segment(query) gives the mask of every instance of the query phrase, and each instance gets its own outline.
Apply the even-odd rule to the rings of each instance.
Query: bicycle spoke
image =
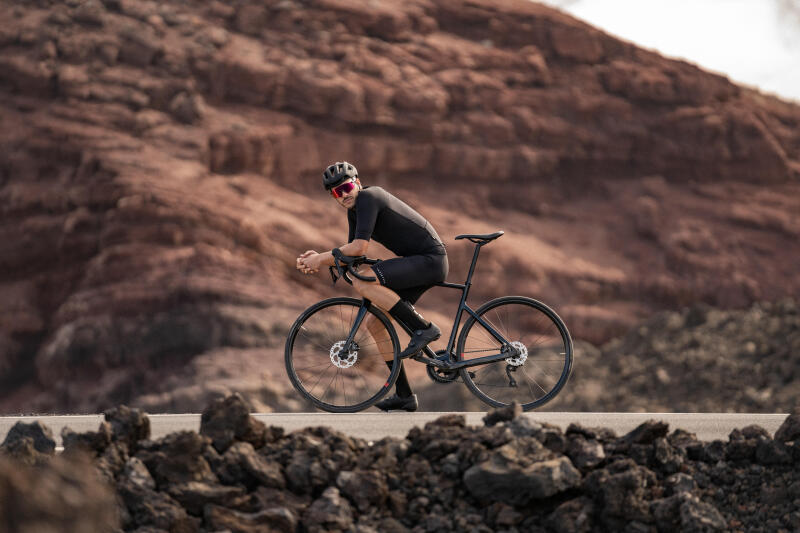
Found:
[[[532,361],[532,365],[536,366],[544,374],[552,377],[557,378],[556,374],[551,374],[548,370],[544,368],[540,365],[536,364],[536,361]]]
[[[523,367],[519,367],[522,369],[522,373],[532,382],[543,391],[544,394],[547,394],[547,389],[543,388],[535,379],[531,378],[529,374],[527,372]],[[530,383],[528,383],[529,389],[530,387]],[[531,388],[531,392],[533,395],[533,392]]]
[[[360,370],[356,370],[357,376],[360,378],[363,385],[362,390],[369,392],[369,388],[368,388],[366,380],[363,375],[363,374]]]
[[[343,378],[340,377],[340,381],[342,382],[342,387],[346,405],[349,404],[347,397],[347,392],[345,384]]]
[[[397,339],[391,324],[379,310],[368,310],[357,330],[353,331],[354,322],[361,310],[362,303],[349,299],[336,299],[305,314],[287,343],[286,366],[295,388],[306,398],[322,409],[337,412],[354,412],[370,405],[370,400],[375,399],[383,393],[387,377],[384,370],[386,357],[391,360],[397,348]],[[353,350],[356,357],[346,368],[347,354],[341,353],[342,359],[334,364],[329,357],[336,343],[342,347],[352,331],[357,349]]]
[[[497,318],[500,323],[501,327],[502,328],[497,331],[502,334],[507,334],[505,335],[507,338],[508,329],[506,328],[501,316],[500,317],[500,313],[496,312],[496,314]]]
[[[296,372],[297,371],[308,370],[315,368],[324,367],[322,366],[330,365],[330,361],[326,363],[322,363],[308,367],[300,367],[302,368],[295,367]]]
[[[328,391],[335,380],[339,373],[339,370],[337,366],[337,369],[324,391],[321,398],[323,399],[327,396]]]
[[[509,366],[508,357],[462,369],[461,377],[466,385],[483,400],[495,406],[507,405],[516,400],[527,410],[548,400],[558,392],[566,380],[571,361],[571,353],[556,318],[541,308],[539,304],[529,299],[510,297],[499,301],[490,308],[480,313],[480,318],[508,342],[526,349],[514,359],[523,364]],[[464,360],[475,359],[491,352],[500,353],[501,344],[480,321],[472,319],[457,348]]]
[[[313,338],[308,335],[307,333],[303,333],[304,329],[306,332],[305,328],[301,327],[300,332],[304,337],[308,338],[311,343],[316,345],[318,347],[324,351],[328,351],[329,349],[330,348],[326,348],[322,345],[315,342]]]
[[[328,369],[322,373],[321,373],[319,377],[312,387],[308,390],[313,390],[322,379],[325,374],[326,374],[327,370]]]

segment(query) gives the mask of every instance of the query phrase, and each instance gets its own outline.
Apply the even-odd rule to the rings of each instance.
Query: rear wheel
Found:
[[[332,298],[318,303],[306,310],[294,323],[287,338],[285,349],[285,364],[288,375],[293,385],[298,392],[317,407],[326,411],[347,413],[360,411],[372,405],[390,389],[399,374],[399,341],[389,319],[377,308],[370,306],[364,319],[354,337],[354,343],[347,352],[343,349],[363,301],[351,298]],[[386,358],[394,362],[391,371],[385,362]]]
[[[567,382],[572,366],[572,341],[565,325],[555,312],[544,304],[531,298],[512,296],[489,301],[476,311],[477,315],[505,338],[506,344],[501,343],[480,323],[471,315],[466,322],[459,337],[457,352],[460,361],[474,359],[505,352],[509,356],[496,362],[460,369],[461,377],[469,389],[484,402],[496,407],[506,406],[515,401],[526,411],[540,406],[554,398]]]

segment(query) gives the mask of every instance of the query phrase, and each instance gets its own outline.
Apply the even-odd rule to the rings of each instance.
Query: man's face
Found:
[[[332,194],[334,191],[337,196],[335,198],[339,204],[346,208],[352,208],[355,204],[356,199],[361,187],[360,180],[357,179],[353,180],[349,180],[332,189]],[[355,185],[351,188],[349,184]]]

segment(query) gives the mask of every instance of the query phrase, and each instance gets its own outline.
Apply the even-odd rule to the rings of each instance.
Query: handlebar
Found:
[[[380,261],[375,259],[370,259],[365,256],[346,256],[336,247],[332,252],[335,264],[335,272],[333,266],[329,267],[334,285],[340,277],[349,283],[352,284],[349,274],[361,280],[370,282],[378,279],[373,276],[364,276],[356,272],[354,269],[362,264],[375,264]]]

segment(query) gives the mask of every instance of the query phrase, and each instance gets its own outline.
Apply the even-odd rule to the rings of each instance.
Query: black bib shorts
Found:
[[[414,304],[421,296],[427,290],[446,279],[449,268],[447,254],[432,254],[428,254],[394,258],[382,261],[371,266],[380,284],[396,292],[402,299]]]

